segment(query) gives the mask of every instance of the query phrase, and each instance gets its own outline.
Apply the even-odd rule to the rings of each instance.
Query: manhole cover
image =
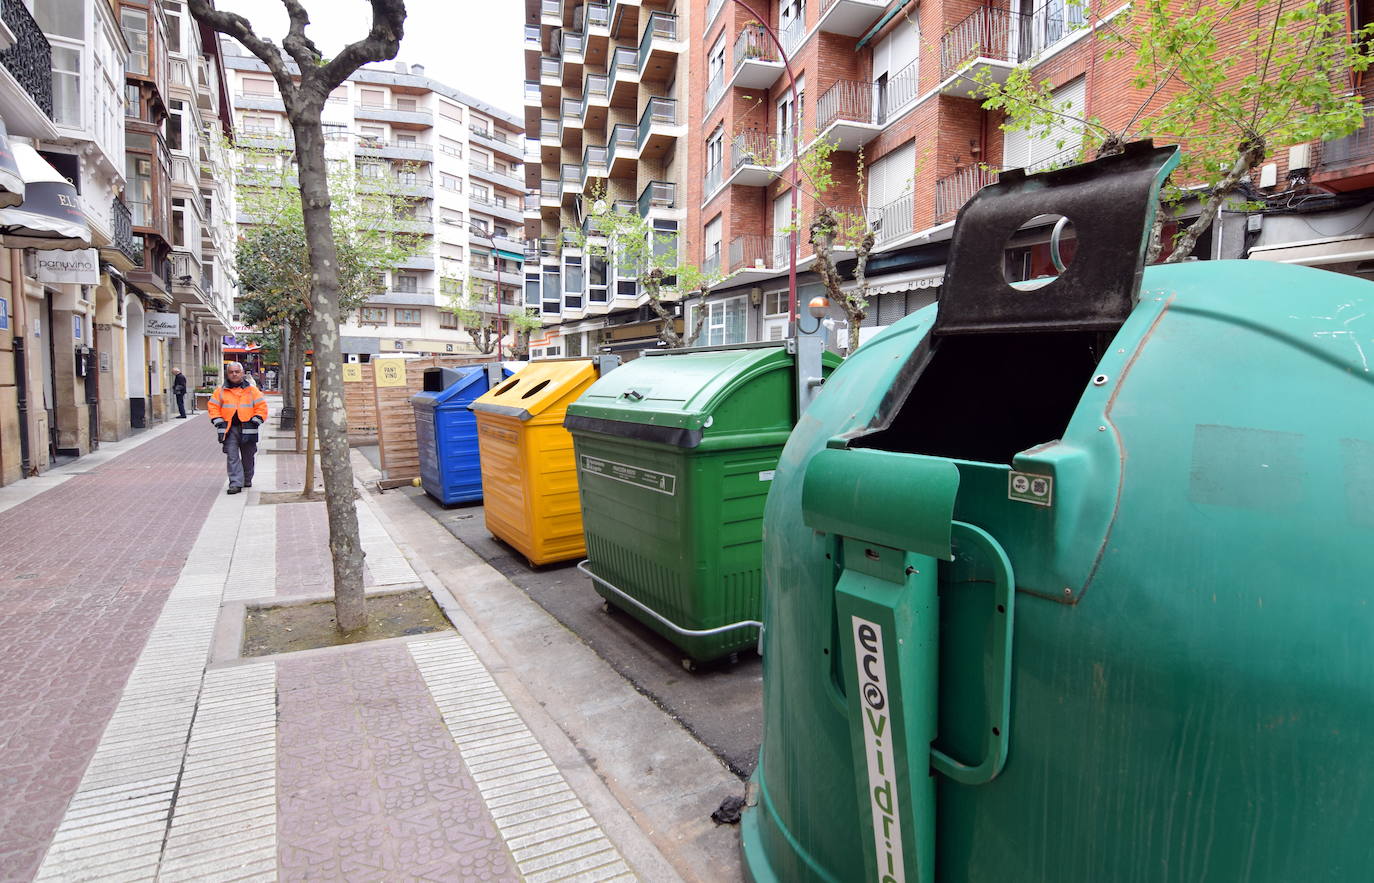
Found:
[[[257,657],[317,648],[340,646],[397,637],[434,633],[453,628],[426,589],[368,596],[368,625],[350,634],[340,633],[335,624],[333,601],[321,601],[304,604],[249,606],[245,614],[242,657]]]

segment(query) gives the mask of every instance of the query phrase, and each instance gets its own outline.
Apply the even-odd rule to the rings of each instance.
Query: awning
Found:
[[[1304,241],[1286,244],[1254,247],[1248,252],[1251,260],[1263,260],[1309,266],[1320,266],[1325,264],[1355,262],[1374,258],[1374,238],[1363,234],[1350,236],[1330,237],[1325,239]]]
[[[9,143],[7,130],[3,118],[0,118],[0,209],[19,205],[24,201],[25,186],[12,149]]]
[[[81,200],[74,187],[30,146],[16,143],[11,147],[25,187],[23,201],[18,206],[0,209],[0,244],[6,247],[69,250],[89,248],[92,244],[91,232],[80,206]]]
[[[524,254],[500,249],[497,249],[496,254],[500,257],[514,262],[521,265],[524,262],[525,258]]]
[[[898,292],[939,287],[944,281],[945,265],[940,265],[889,275],[869,278],[869,296]],[[846,290],[850,290],[855,286],[852,282],[842,287]]]

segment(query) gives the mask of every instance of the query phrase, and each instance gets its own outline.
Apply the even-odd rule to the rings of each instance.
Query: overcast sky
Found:
[[[523,37],[524,3],[520,0],[406,0],[407,16],[404,39],[397,60],[425,65],[427,76],[492,104],[523,120]],[[336,54],[345,44],[366,35],[371,19],[371,5],[365,0],[301,0],[312,17],[307,33],[327,57]],[[216,7],[238,13],[252,22],[257,33],[279,45],[289,23],[280,0],[217,0]]]

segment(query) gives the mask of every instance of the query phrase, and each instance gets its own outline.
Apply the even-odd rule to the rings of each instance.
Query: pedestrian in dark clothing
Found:
[[[173,368],[174,377],[172,387],[179,413],[177,419],[186,419],[185,398],[187,391],[187,381],[185,375],[177,368]]]
[[[260,427],[268,417],[268,406],[261,391],[248,382],[242,364],[231,362],[225,366],[225,384],[215,391],[209,401],[208,413],[217,431],[217,436],[227,457],[228,494],[238,494],[246,487],[251,487]]]

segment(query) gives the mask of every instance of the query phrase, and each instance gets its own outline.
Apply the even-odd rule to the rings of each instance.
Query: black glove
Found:
[[[227,427],[227,422],[220,418],[216,418],[211,421],[217,432],[217,439],[218,443],[223,444],[226,435]]]
[[[249,422],[255,427],[261,426],[264,421],[260,416],[255,415],[251,418]]]

